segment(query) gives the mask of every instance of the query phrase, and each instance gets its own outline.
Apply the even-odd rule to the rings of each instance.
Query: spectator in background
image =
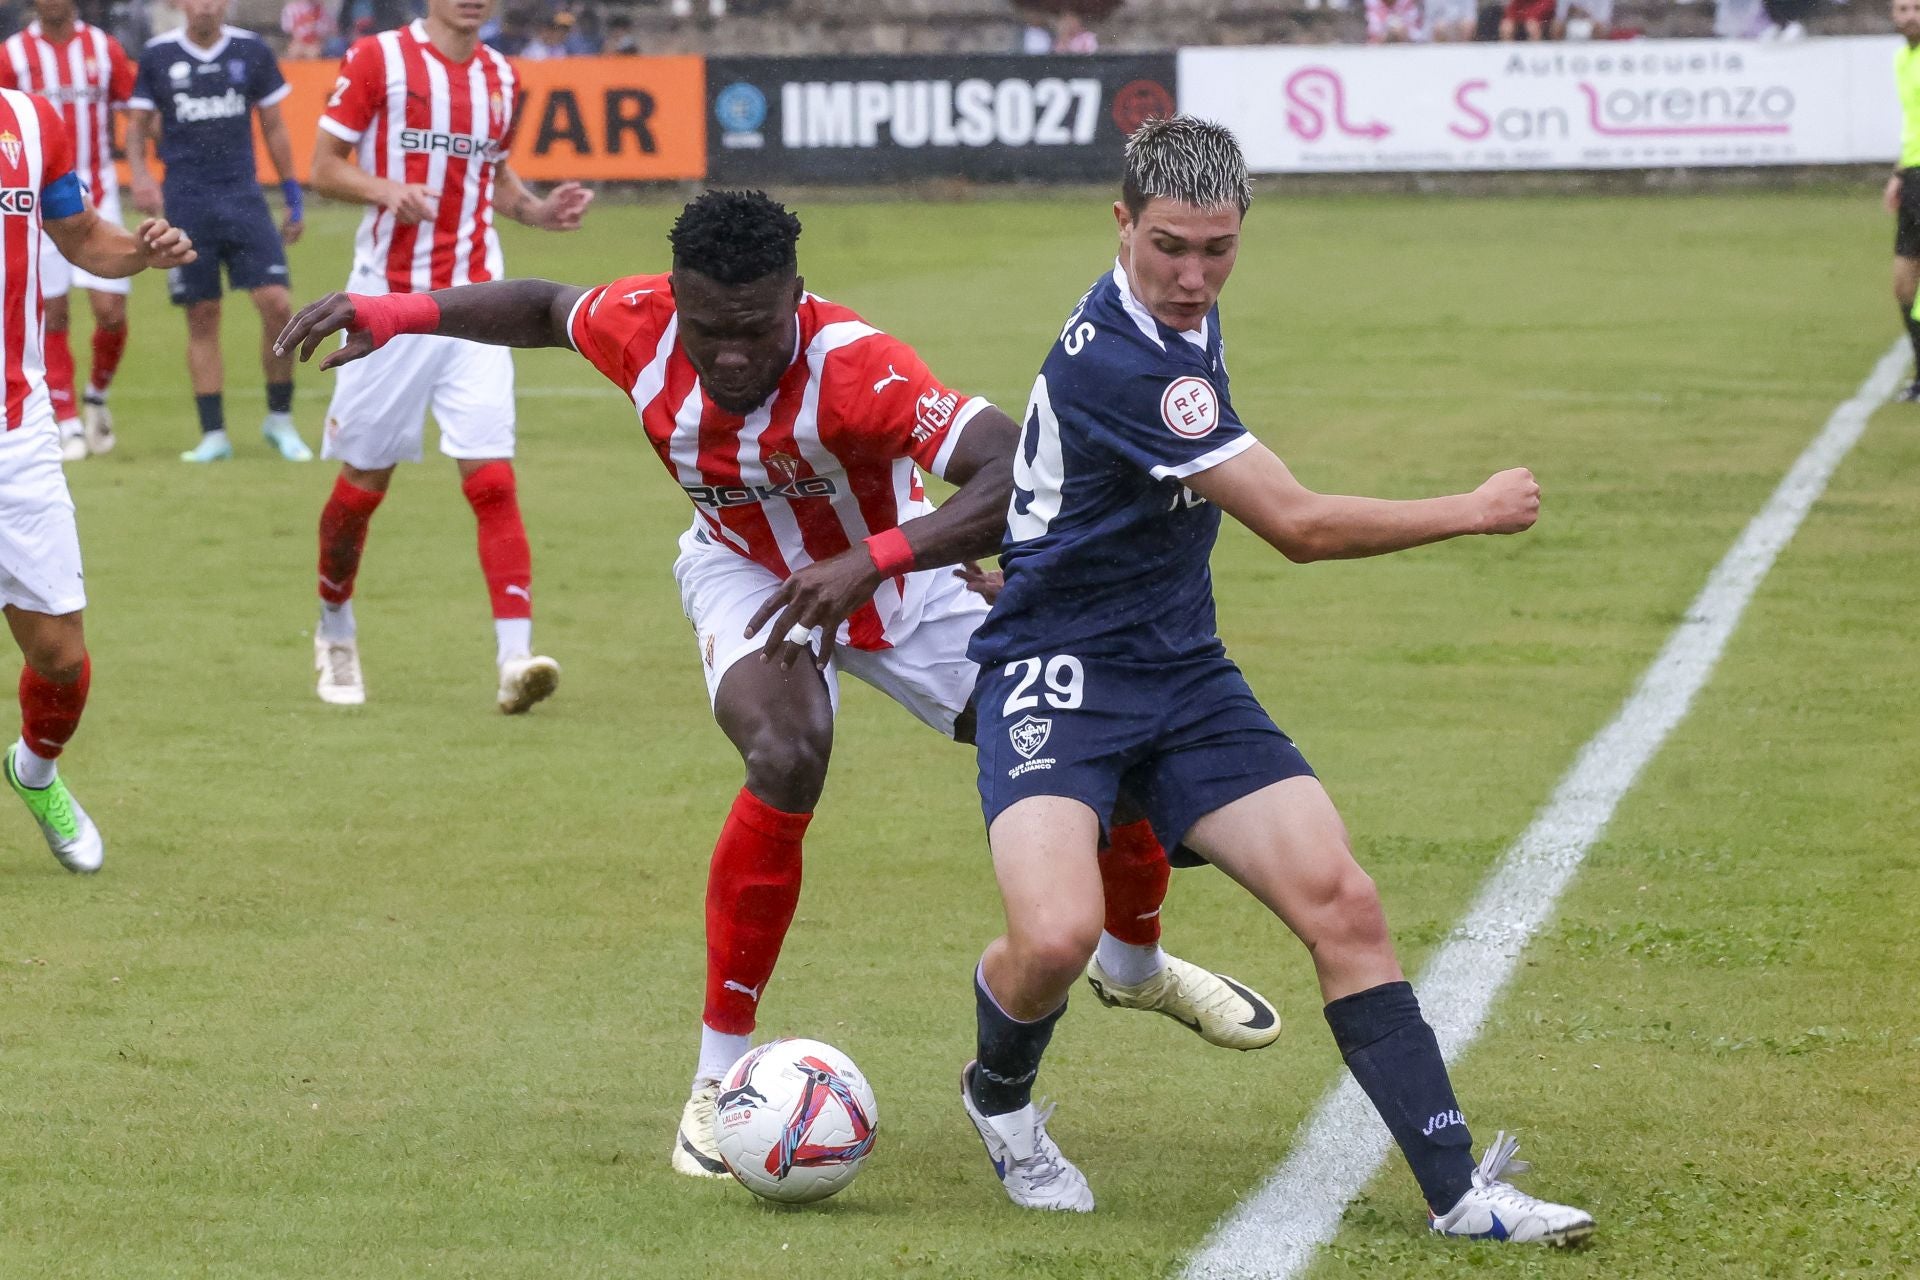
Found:
[[[1771,24],[1761,0],[1716,0],[1713,31],[1716,36],[1733,39],[1749,39],[1759,37]]]
[[[1546,39],[1549,24],[1553,21],[1556,10],[1556,0],[1508,0],[1499,25],[1499,40],[1513,41],[1524,37],[1527,41],[1536,42]]]
[[[1425,7],[1426,39],[1437,42],[1467,42],[1475,39],[1478,16],[1477,0],[1427,0]]]
[[[1098,52],[1098,39],[1096,34],[1088,28],[1078,14],[1068,11],[1060,14],[1056,22],[1052,52],[1056,54],[1092,54]]]
[[[284,56],[289,59],[310,59],[322,56],[329,27],[334,24],[320,0],[286,0],[280,18],[281,30],[289,37]]]
[[[498,52],[511,57],[520,56],[533,39],[532,16],[526,9],[512,8],[505,11],[492,34],[482,33],[483,41]]]
[[[1553,38],[1573,41],[1609,39],[1612,30],[1613,0],[1557,0],[1553,32]]]
[[[1366,39],[1369,44],[1397,43],[1411,42],[1423,38],[1421,0],[1365,0]]]
[[[692,0],[671,0],[670,12],[676,17],[690,17],[693,10]],[[717,18],[725,16],[727,9],[726,0],[707,0],[707,6],[710,17]]]
[[[607,19],[603,52],[615,55],[635,55],[639,52],[631,15],[623,9],[614,11]]]
[[[530,61],[559,59],[569,56],[566,44],[575,24],[573,13],[562,11],[551,15],[538,34],[524,46],[519,56]]]
[[[594,9],[586,9],[576,15],[577,21],[563,43],[567,56],[595,56],[603,50],[604,40],[599,12]]]

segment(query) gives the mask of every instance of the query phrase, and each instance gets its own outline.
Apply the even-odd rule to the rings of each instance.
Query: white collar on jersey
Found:
[[[1130,279],[1120,260],[1116,258],[1112,274],[1126,312],[1145,336],[1164,351],[1165,345],[1160,333],[1161,324],[1144,306],[1135,295],[1131,287]],[[1209,324],[1204,316],[1199,330],[1171,330],[1204,352],[1208,343]]]
[[[45,39],[41,22],[36,18],[26,28],[27,32],[37,38]],[[81,34],[88,30],[88,24],[76,17],[72,24],[72,34],[76,36]]]
[[[251,34],[230,26],[223,26],[220,38],[213,46],[204,49],[194,44],[188,36],[185,25],[170,34],[179,45],[202,61],[210,61],[216,58],[225,50],[236,35]]]

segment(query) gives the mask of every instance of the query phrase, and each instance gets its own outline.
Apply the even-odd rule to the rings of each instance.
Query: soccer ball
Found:
[[[720,1155],[736,1179],[760,1197],[787,1203],[806,1203],[830,1197],[850,1184],[874,1145],[878,1117],[874,1093],[862,1073],[843,1052],[813,1039],[779,1039],[750,1050],[727,1071],[716,1104],[716,1137]]]

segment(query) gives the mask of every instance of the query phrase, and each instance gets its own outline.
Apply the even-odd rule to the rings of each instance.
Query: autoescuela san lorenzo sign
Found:
[[[1104,179],[1117,174],[1123,141],[1142,120],[1174,111],[1174,56],[1168,54],[1071,57],[961,56],[764,59],[710,59],[707,68],[709,178],[724,182],[862,182],[951,177],[988,181]]]

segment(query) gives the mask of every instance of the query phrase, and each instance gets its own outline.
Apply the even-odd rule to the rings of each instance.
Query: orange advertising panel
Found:
[[[516,172],[530,180],[677,180],[702,178],[706,171],[704,59],[696,56],[605,57],[513,62],[522,80],[521,104],[508,161]],[[334,85],[339,65],[332,61],[289,61],[281,64],[293,91],[281,105],[289,127],[298,175],[305,181],[322,111]],[[255,130],[260,176],[268,184],[277,179]]]

